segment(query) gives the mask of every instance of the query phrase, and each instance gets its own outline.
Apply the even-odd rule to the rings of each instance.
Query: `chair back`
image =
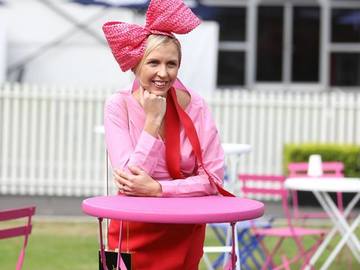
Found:
[[[335,161],[333,162],[322,162],[323,175],[329,177],[344,177],[344,164],[341,162]]]
[[[334,161],[330,161],[328,162],[322,162],[321,164],[322,166],[323,176],[330,177],[343,177],[344,175],[343,171],[344,169],[344,165],[342,162]],[[305,177],[309,175],[307,175],[308,167],[308,163],[306,162],[294,162],[288,164],[289,177]]]
[[[322,169],[322,176],[331,177],[345,177],[343,172],[344,168],[344,163],[337,161],[327,161],[321,163]],[[293,214],[295,218],[308,217],[316,218],[317,217],[324,218],[322,217],[327,217],[326,213],[321,212],[315,213],[307,213],[304,211],[300,211],[299,206],[299,201],[297,191],[293,190],[291,193],[292,197]],[[312,178],[307,173],[309,166],[307,162],[295,162],[288,165],[289,177],[307,177]],[[341,193],[337,193],[337,205],[341,212],[343,210],[343,202]]]
[[[20,208],[1,210],[0,213],[0,222],[11,221],[16,220],[22,218],[27,218],[26,224],[22,226],[16,226],[12,227],[0,228],[0,240],[3,239],[16,237],[20,236],[24,236],[24,242],[17,261],[16,270],[20,270],[22,267],[25,254],[25,251],[30,233],[31,233],[32,227],[31,219],[35,212],[35,206]]]
[[[289,163],[288,166],[288,171],[289,177],[306,176],[307,176],[308,164],[307,162],[295,162],[293,163]]]
[[[290,217],[290,213],[288,205],[288,192],[286,188],[285,190],[284,184],[285,180],[285,176],[279,175],[266,175],[244,174],[239,174],[238,177],[242,184],[242,191],[245,197],[262,196],[280,196],[285,217],[287,218],[289,223],[291,222]]]

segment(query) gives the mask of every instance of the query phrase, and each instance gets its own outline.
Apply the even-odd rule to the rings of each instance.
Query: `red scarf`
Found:
[[[191,119],[182,108],[179,104],[177,98],[175,88],[170,88],[166,101],[167,103],[165,118],[165,136],[166,158],[167,166],[170,174],[173,179],[182,179],[184,177],[180,169],[180,122],[183,126],[187,137],[188,137],[193,149],[196,158],[200,165],[208,176],[211,185],[215,186],[221,195],[234,197],[236,196],[222,188],[222,186],[215,182],[211,174],[206,169],[203,163],[201,149],[199,139],[193,123]]]

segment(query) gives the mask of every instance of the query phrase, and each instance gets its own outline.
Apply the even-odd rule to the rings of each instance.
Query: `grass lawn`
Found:
[[[98,269],[97,255],[98,245],[97,239],[98,229],[96,222],[83,222],[67,220],[63,221],[56,221],[35,219],[33,231],[30,238],[23,269],[28,270],[81,270]],[[22,244],[21,240],[17,238],[15,239],[0,240],[0,268],[3,270],[14,270],[18,254]],[[360,266],[352,256],[351,252],[345,247],[341,253],[329,269],[332,270],[343,270],[360,269]],[[286,253],[290,256],[297,252],[291,242],[286,243]],[[215,242],[213,235],[209,233],[206,242],[212,246]],[[360,228],[356,231],[360,236]],[[206,269],[202,264],[201,269]]]

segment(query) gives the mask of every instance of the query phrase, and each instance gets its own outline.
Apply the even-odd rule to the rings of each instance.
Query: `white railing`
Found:
[[[94,132],[94,127],[103,124],[103,105],[105,96],[109,95],[111,91],[102,89],[92,89],[41,87],[25,85],[8,85],[0,88],[0,192],[10,194],[70,195],[81,195],[102,194],[105,171],[105,152],[103,140],[103,136]]]
[[[28,194],[70,196],[85,196],[103,194],[106,163],[103,136],[95,132],[95,128],[102,125],[104,99],[114,90],[106,89],[43,87],[31,85],[5,85],[0,88],[0,194]],[[360,144],[360,93],[352,92],[303,92],[235,91],[225,90],[216,92],[208,100],[223,141],[230,143],[247,143],[252,145],[253,149],[251,153],[242,157],[238,171],[252,173],[282,173],[282,152],[284,143],[315,142],[332,142]]]

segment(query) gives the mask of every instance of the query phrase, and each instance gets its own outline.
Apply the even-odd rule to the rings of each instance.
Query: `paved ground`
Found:
[[[81,209],[81,201],[86,198],[80,197],[61,197],[39,196],[18,196],[0,195],[0,209],[24,206],[29,205],[34,205],[37,207],[36,211],[36,215],[41,216],[83,216]]]

